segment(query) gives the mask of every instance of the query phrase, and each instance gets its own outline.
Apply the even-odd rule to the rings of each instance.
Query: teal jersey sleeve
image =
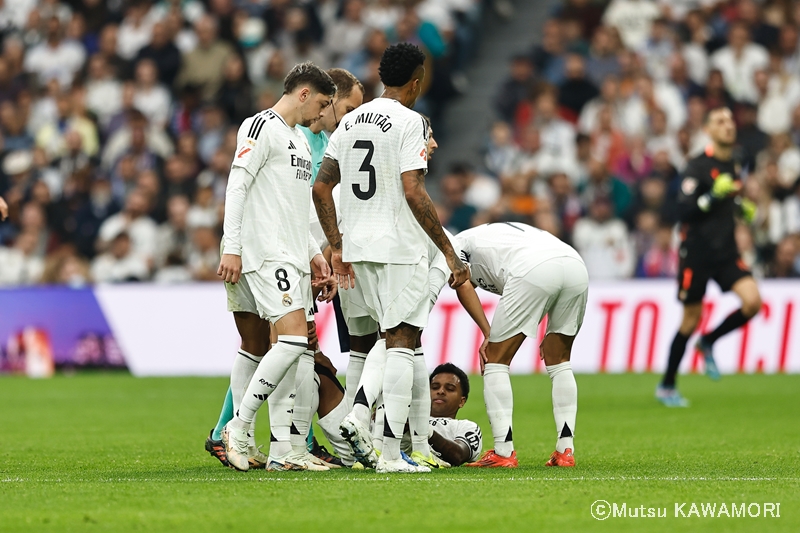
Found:
[[[315,181],[325,153],[328,143],[328,135],[324,132],[314,134],[308,127],[298,126],[307,139],[310,147],[312,159],[312,178],[311,182],[312,186]]]

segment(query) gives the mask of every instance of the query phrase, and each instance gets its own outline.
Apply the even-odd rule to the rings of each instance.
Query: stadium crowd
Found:
[[[297,62],[311,60],[323,67],[346,67],[364,82],[367,102],[381,92],[376,63],[388,43],[410,41],[425,47],[431,78],[417,109],[431,115],[435,125],[448,101],[465,89],[464,71],[474,53],[487,8],[507,9],[503,0],[65,0],[0,0],[0,194],[9,204],[9,218],[0,224],[0,285],[47,283],[79,286],[90,282],[215,280],[225,189],[239,123],[257,110],[270,107],[281,94],[284,74]],[[800,5],[790,0],[566,0],[558,3],[539,36],[519,37],[531,43],[510,56],[507,79],[500,81],[493,103],[498,118],[487,131],[483,165],[454,164],[438,183],[441,221],[454,232],[488,221],[523,221],[547,230],[575,246],[585,260],[592,279],[675,276],[678,262],[675,200],[686,161],[707,146],[702,120],[707,109],[726,104],[734,110],[739,130],[738,154],[746,180],[743,194],[760,206],[755,222],[736,229],[742,257],[757,277],[800,277]]]
[[[0,195],[8,204],[9,217],[0,224],[0,285],[51,284],[84,285],[91,282],[216,280],[226,180],[235,149],[237,128],[247,116],[272,106],[282,94],[284,76],[294,64],[309,60],[324,68],[339,66],[354,72],[365,85],[367,101],[381,93],[377,67],[382,52],[391,42],[410,41],[426,49],[428,78],[426,93],[417,108],[437,119],[446,102],[464,88],[463,70],[473,55],[485,1],[473,0],[0,0]]]
[[[606,3],[589,0],[564,0],[545,23],[541,37],[509,58],[509,72],[497,89],[493,104],[498,118],[488,132],[482,169],[455,164],[441,182],[440,217],[453,232],[486,221],[522,221],[547,230],[574,245],[584,258],[592,279],[618,279],[632,277],[674,277],[678,268],[676,198],[687,159],[701,153],[709,142],[703,128],[705,111],[722,105],[732,108],[738,125],[738,155],[745,181],[743,195],[758,204],[758,216],[752,225],[740,225],[735,233],[742,258],[756,277],[800,277],[800,40],[800,3],[789,0],[612,0]]]

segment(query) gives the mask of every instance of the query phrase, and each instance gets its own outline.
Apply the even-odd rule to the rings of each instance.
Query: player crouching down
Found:
[[[557,445],[546,466],[574,466],[573,439],[577,409],[577,388],[570,362],[572,344],[583,322],[588,292],[588,275],[584,262],[575,250],[551,234],[520,223],[496,223],[483,225],[462,232],[456,236],[456,247],[461,250],[462,257],[470,266],[470,281],[475,285],[501,296],[492,321],[489,335],[481,347],[481,362],[484,378],[484,398],[493,434],[495,447],[469,466],[484,467],[517,467],[518,463],[512,440],[513,399],[508,366],[525,338],[537,336],[539,322],[548,315],[547,333],[539,347],[552,383],[552,400],[557,432]]]

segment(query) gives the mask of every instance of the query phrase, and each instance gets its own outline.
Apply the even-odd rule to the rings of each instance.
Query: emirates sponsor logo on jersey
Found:
[[[309,181],[312,176],[311,170],[312,166],[312,161],[308,159],[292,154],[291,157],[291,166],[297,168],[296,179],[305,181]]]

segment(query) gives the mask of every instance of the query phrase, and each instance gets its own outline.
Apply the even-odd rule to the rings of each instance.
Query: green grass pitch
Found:
[[[368,471],[336,471],[318,474],[249,472],[239,473],[223,468],[203,450],[203,442],[216,417],[227,384],[225,379],[136,379],[124,374],[87,374],[41,381],[5,377],[0,380],[3,455],[0,461],[0,531],[62,532],[73,531],[215,532],[232,531],[313,532],[317,531],[378,532],[464,531],[504,532],[641,531],[800,532],[800,376],[726,376],[717,384],[695,375],[681,379],[682,391],[693,403],[688,410],[669,410],[658,405],[652,397],[657,378],[652,375],[578,375],[579,397],[575,469],[552,469],[543,466],[556,441],[547,376],[513,376],[515,405],[514,434],[521,467],[515,470],[451,469],[418,476],[387,476]],[[698,503],[780,503],[780,518],[674,518],[675,502]],[[597,522],[590,513],[590,504],[600,499],[621,505],[666,508],[667,518],[612,518]],[[491,447],[490,429],[483,405],[480,377],[474,377],[472,396],[462,414],[482,424],[485,448]],[[260,440],[268,435],[266,415],[262,415]]]

